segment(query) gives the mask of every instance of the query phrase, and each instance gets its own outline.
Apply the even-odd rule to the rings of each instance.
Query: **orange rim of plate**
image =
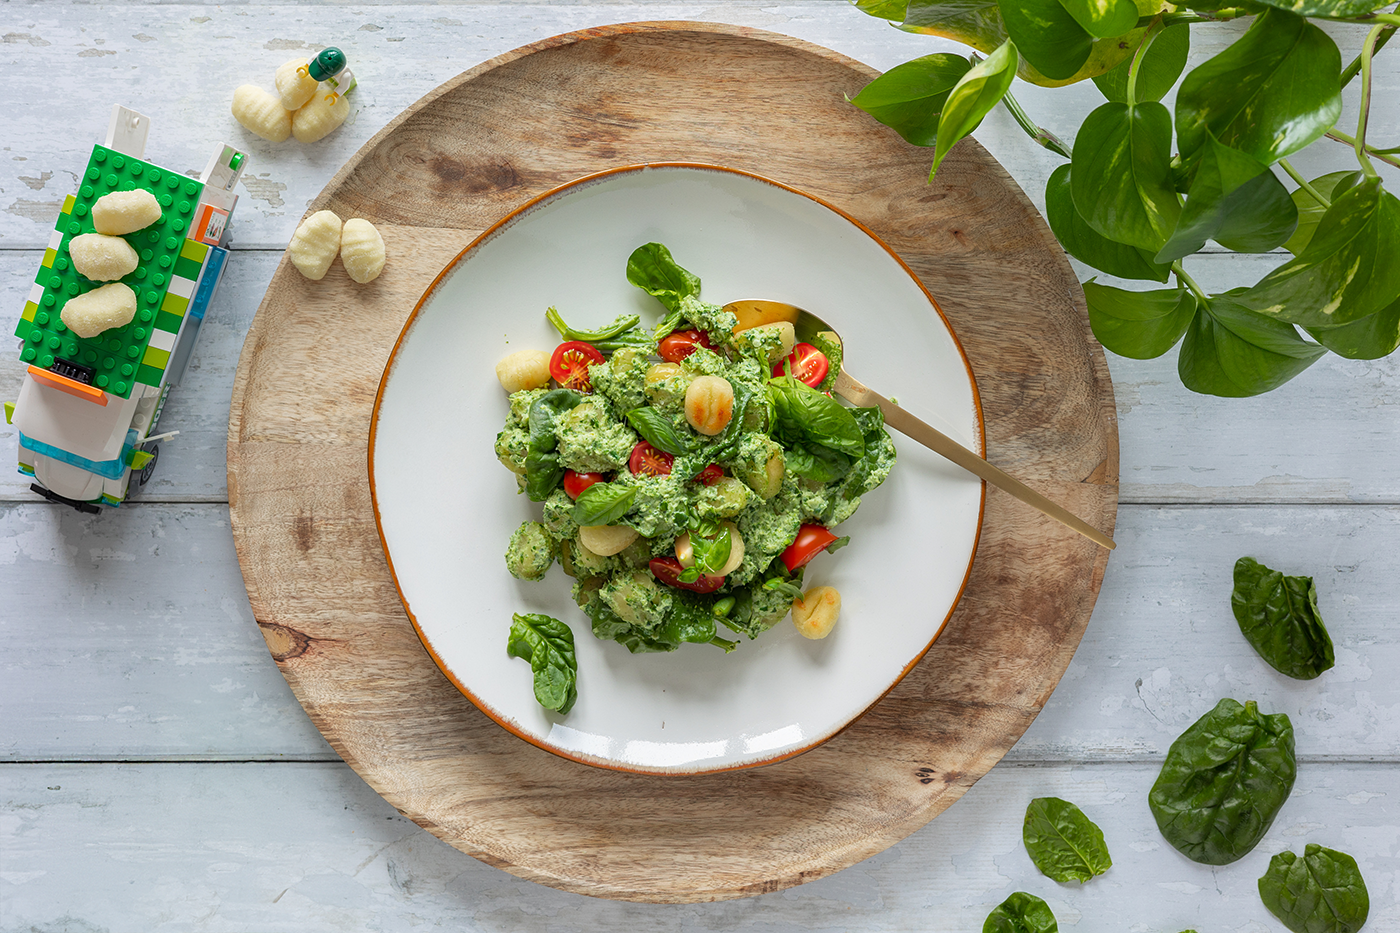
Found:
[[[836,730],[801,747],[769,758],[711,768],[669,771],[626,766],[612,760],[567,751],[548,744],[527,733],[497,713],[450,670],[423,631],[400,584],[383,529],[375,479],[375,448],[382,399],[404,342],[422,310],[442,282],[452,274],[465,257],[529,211],[572,190],[615,176],[661,168],[718,172],[748,178],[800,196],[822,206],[859,228],[888,254],[920,289],[946,328],[962,360],[971,390],[981,456],[985,456],[986,440],[985,418],[975,377],[965,349],[937,301],[903,259],[864,223],[827,201],[799,189],[755,173],[708,163],[676,161],[658,161],[621,166],[591,173],[555,187],[521,204],[486,229],[444,266],[419,299],[394,344],[376,392],[368,440],[368,476],[376,528],[387,565],[407,617],[424,648],[446,679],[492,721],[527,743],[565,759],[606,770],[663,777],[692,777],[770,765],[799,756],[835,738],[867,714],[914,669],[941,635],[960,602],[969,581],[985,517],[986,482],[982,480],[976,527],[967,568],[954,600],[929,642],[901,669],[897,677],[875,698]]]

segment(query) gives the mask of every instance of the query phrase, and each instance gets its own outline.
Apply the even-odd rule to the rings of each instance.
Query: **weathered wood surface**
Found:
[[[1148,363],[1109,357],[1119,411],[1123,502],[1115,553],[1087,636],[1046,708],[1005,760],[945,814],[882,855],[812,884],[746,901],[672,908],[602,902],[532,885],[464,857],[401,818],[341,765],[331,778],[296,763],[127,766],[120,759],[308,759],[333,755],[301,711],[256,634],[227,533],[222,436],[239,346],[293,227],[332,173],[393,115],[460,70],[528,42],[582,26],[646,19],[709,19],[771,29],[819,43],[879,68],[958,45],[901,33],[851,10],[845,0],[609,3],[90,5],[31,0],[0,9],[7,136],[0,151],[0,283],[5,308],[18,309],[57,211],[116,100],[155,116],[150,153],[163,163],[197,169],[220,137],[252,149],[256,160],[236,217],[236,253],[186,382],[167,410],[167,425],[190,433],[167,445],[145,500],[91,522],[35,502],[17,476],[1,472],[0,568],[9,608],[0,614],[0,747],[4,760],[109,763],[0,766],[0,930],[452,928],[478,930],[613,930],[630,922],[671,930],[978,930],[988,908],[1014,889],[1050,897],[1065,927],[1089,933],[1174,933],[1178,929],[1281,930],[1258,906],[1252,865],[1217,869],[1139,858],[1136,847],[1161,845],[1137,802],[1175,728],[1236,687],[1293,716],[1305,762],[1297,791],[1257,855],[1314,841],[1347,849],[1360,859],[1374,901],[1369,931],[1394,928],[1400,817],[1395,811],[1400,720],[1396,715],[1393,555],[1400,546],[1387,505],[1399,504],[1397,363],[1325,360],[1286,388],[1256,400],[1215,400],[1181,390],[1172,356]],[[1298,684],[1270,674],[1232,631],[1220,591],[1234,558],[1267,544],[1281,567],[1316,576],[1348,680]],[[284,59],[322,43],[347,48],[363,81],[352,123],[313,148],[268,145],[243,133],[226,113],[229,89],[245,80],[265,84]],[[1026,863],[1016,833],[1024,800],[1053,792],[1082,803],[1109,831],[1116,867],[1085,889],[1049,884]],[[1034,147],[1000,109],[975,134],[1037,204],[1056,157]],[[1017,83],[1016,93],[1039,120],[1066,138],[1099,99],[1091,85],[1048,92]],[[1393,143],[1399,136],[1400,58],[1379,54],[1372,136]],[[1194,257],[1188,267],[1208,288],[1251,282],[1282,257]],[[1292,160],[1313,174],[1349,165],[1347,149],[1325,140]],[[1195,29],[1193,63],[1215,53],[1245,28]],[[1355,56],[1363,27],[1334,26],[1345,59]],[[0,397],[13,399],[20,367],[0,358]],[[51,785],[85,792],[53,807]],[[14,452],[14,435],[0,423],[0,448]]]
[[[336,750],[385,798],[445,841],[516,874],[580,893],[645,901],[699,901],[753,895],[817,878],[877,853],[942,811],[1003,755],[1034,717],[1067,665],[1092,609],[1108,553],[996,491],[988,497],[978,555],[960,606],[928,656],[882,702],[834,740],[798,758],[751,771],[692,778],[641,777],[579,766],[522,744],[492,724],[445,682],[407,624],[380,549],[364,477],[371,400],[401,323],[443,264],[480,232],[532,197],[591,171],[648,161],[717,162],[802,186],[866,223],[920,275],[957,330],[978,378],[990,456],[1100,527],[1111,530],[1116,507],[1117,429],[1102,353],[1087,335],[1081,296],[1049,230],[1000,168],[976,146],[963,147],[929,187],[919,175],[924,157],[843,104],[872,74],[831,52],[773,35],[719,27],[664,24],[591,30],[513,53],[455,79],[395,120],[342,170],[312,206],[378,223],[394,261],[369,289],[356,286],[338,269],[314,284],[283,264],[253,322],[235,380],[229,431],[229,494],[235,540],[255,615],[299,700]],[[807,139],[823,139],[823,162],[812,165]]]

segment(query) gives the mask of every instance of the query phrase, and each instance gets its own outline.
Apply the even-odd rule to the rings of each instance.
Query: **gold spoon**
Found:
[[[841,368],[833,387],[834,393],[858,406],[877,406],[883,414],[885,423],[982,479],[1003,490],[1105,548],[1114,549],[1116,545],[1112,539],[1076,516],[991,464],[985,459],[861,383]],[[840,338],[828,324],[809,312],[786,303],[762,300],[742,300],[725,304],[724,310],[735,314],[739,321],[736,331],[772,323],[787,322],[793,324],[798,341],[808,341],[820,332],[833,342],[840,344]]]

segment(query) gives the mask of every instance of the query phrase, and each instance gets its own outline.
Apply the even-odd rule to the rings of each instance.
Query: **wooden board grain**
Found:
[[[235,381],[229,427],[229,500],[236,543],[255,617],[295,694],[338,753],[389,802],[451,845],[515,874],[578,893],[640,901],[707,901],[776,890],[829,874],[885,849],[945,809],[999,760],[1044,705],[1084,633],[1106,565],[1107,553],[995,490],[989,491],[981,544],[965,596],[943,635],[910,676],[852,728],[810,753],[771,767],[692,778],[627,775],[568,762],[521,742],[488,720],[439,674],[406,621],[375,533],[366,478],[366,444],[374,390],[402,323],[435,273],[492,222],[534,196],[591,171],[648,161],[708,161],[762,174],[824,198],[861,220],[900,254],[938,298],[968,352],[980,384],[990,459],[1111,532],[1117,503],[1117,434],[1112,392],[1102,353],[1090,337],[1080,288],[1048,229],[1006,173],[971,140],[959,146],[932,184],[924,184],[927,156],[844,103],[875,73],[835,53],[770,33],[710,24],[654,23],[606,27],[557,37],[487,62],[443,86],[390,123],[337,175],[311,207],[373,220],[385,235],[391,263],[373,285],[358,289],[337,266],[320,284],[305,281],[283,261],[249,332]]]

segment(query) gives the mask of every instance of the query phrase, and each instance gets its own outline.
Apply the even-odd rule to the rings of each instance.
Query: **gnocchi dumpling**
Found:
[[[142,189],[111,192],[99,198],[92,206],[91,215],[95,231],[100,234],[119,236],[140,230],[160,220],[162,213],[160,204],[150,191]]]
[[[340,254],[342,263],[350,277],[359,284],[365,284],[375,279],[384,268],[386,253],[383,238],[373,224],[364,219],[352,218],[344,223],[340,241]]]
[[[318,141],[340,126],[348,116],[350,107],[348,100],[344,95],[329,93],[315,93],[307,103],[291,115],[291,132],[300,143],[312,143]]]
[[[285,63],[277,69],[275,76],[275,84],[282,106],[289,111],[295,111],[307,103],[316,92],[319,82],[310,75],[306,68],[306,59],[295,59]]]
[[[302,275],[311,280],[321,280],[325,275],[340,249],[343,224],[333,211],[323,210],[313,214],[302,222],[294,233],[287,251],[290,260]]]
[[[550,355],[541,350],[521,350],[510,354],[499,361],[496,366],[496,373],[503,388],[510,394],[524,390],[542,388],[546,386],[550,380],[549,363]]]
[[[76,236],[69,242],[69,252],[75,271],[92,281],[112,281],[122,278],[135,270],[139,262],[139,257],[135,249],[121,237],[93,233]]]
[[[60,313],[60,318],[64,325],[80,338],[91,338],[111,328],[124,326],[132,321],[137,311],[137,299],[133,290],[124,283],[113,282],[72,298],[64,305]]]
[[[809,589],[798,599],[794,600],[792,607],[792,620],[797,630],[803,637],[815,640],[825,638],[831,631],[839,617],[841,606],[841,597],[838,590],[830,586],[820,586]]]
[[[292,114],[282,104],[279,98],[254,85],[242,85],[235,90],[231,108],[232,114],[243,127],[258,136],[271,142],[282,142],[292,135]]]

